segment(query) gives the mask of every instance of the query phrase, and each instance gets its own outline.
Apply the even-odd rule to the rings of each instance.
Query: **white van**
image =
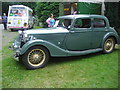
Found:
[[[33,15],[32,17],[33,10],[30,8],[26,6],[22,5],[11,5],[13,6],[9,6],[8,16],[8,20],[7,23],[9,29],[13,30],[16,29],[14,30],[19,29],[27,29],[32,28],[34,24],[33,21]]]

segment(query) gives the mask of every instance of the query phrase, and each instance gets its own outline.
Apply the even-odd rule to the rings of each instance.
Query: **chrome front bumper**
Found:
[[[13,60],[19,61],[19,56],[17,56],[16,52],[13,57],[15,59]]]
[[[14,43],[13,42],[11,46],[9,46],[10,51],[11,50],[14,50],[15,52],[13,58],[17,61],[19,61],[20,51],[20,50],[19,46]]]

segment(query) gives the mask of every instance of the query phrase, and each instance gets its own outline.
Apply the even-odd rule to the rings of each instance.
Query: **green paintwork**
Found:
[[[56,45],[44,40],[33,40],[28,42],[21,48],[21,49],[20,53],[23,54],[31,47],[33,46],[40,45],[46,47],[49,51],[52,57],[53,56],[58,56],[58,55],[62,56],[66,56],[67,54],[65,50],[57,46]]]
[[[101,8],[102,4],[98,3],[92,3],[82,2],[78,2],[77,5],[77,9],[79,14],[101,14]]]
[[[108,37],[115,37],[117,43],[119,38],[117,32],[112,28],[109,25],[108,19],[106,17],[99,15],[69,15],[67,16],[63,16],[58,18],[71,19],[73,19],[72,25],[70,26],[69,30],[68,30],[64,28],[54,28],[36,29],[24,31],[29,34],[27,35],[33,35],[31,36],[35,37],[35,41],[34,39],[28,41],[20,48],[21,41],[20,41],[19,37],[14,41],[14,45],[13,45],[15,51],[19,53],[21,55],[25,53],[30,47],[38,45],[45,47],[49,52],[51,56],[56,56],[54,57],[61,56],[74,56],[87,54],[96,52],[104,50],[103,49],[103,45],[105,41]],[[91,27],[89,28],[77,28],[73,27],[75,23],[76,19],[78,19],[79,18],[87,18],[91,19]],[[94,18],[97,18],[104,19],[106,23],[106,27],[104,28],[94,28],[93,26],[93,22]],[[17,47],[14,46],[15,44]]]
[[[41,40],[34,40],[29,42],[27,42],[20,50],[19,48],[20,54],[20,55],[24,54],[30,47],[39,45],[43,46],[49,50],[51,56],[59,57],[60,56],[74,56],[87,54],[100,51],[103,49],[97,48],[99,49],[94,49],[83,51],[73,51],[65,50],[49,42]]]
[[[85,29],[83,29],[73,28],[67,37],[66,44],[68,50],[85,50],[86,48],[89,49],[91,48],[91,38],[92,32],[91,28]]]

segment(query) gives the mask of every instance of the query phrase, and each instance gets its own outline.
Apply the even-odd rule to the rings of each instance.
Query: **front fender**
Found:
[[[57,46],[56,45],[44,40],[33,40],[29,41],[23,45],[23,46],[20,51],[20,53],[21,55],[25,53],[30,47],[38,45],[46,47],[49,51],[51,56],[67,56],[67,51]]]
[[[117,45],[119,42],[119,37],[116,33],[112,32],[110,32],[106,34],[103,39],[101,45],[103,49],[103,47],[104,43],[107,38],[111,37],[115,37]]]

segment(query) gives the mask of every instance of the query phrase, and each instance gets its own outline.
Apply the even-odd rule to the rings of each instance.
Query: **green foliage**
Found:
[[[120,2],[107,2],[105,3],[105,7],[106,9],[105,14],[108,18],[110,22],[110,24],[111,26],[116,28],[117,32],[119,32],[120,35],[120,31],[118,31],[120,28],[120,24],[119,26],[120,22],[120,9],[119,11],[120,7]]]
[[[13,5],[15,3],[13,2],[2,2],[2,14],[5,13],[7,14],[8,12],[9,6]]]
[[[55,19],[59,16],[59,3],[55,2],[37,2],[36,5],[36,9],[35,7],[36,14],[38,17],[38,18],[40,21],[41,22],[45,25],[43,26],[46,27],[47,26],[46,19],[49,18],[50,14],[52,13],[53,14]]]
[[[42,28],[39,26],[35,26],[32,28],[37,29]]]

